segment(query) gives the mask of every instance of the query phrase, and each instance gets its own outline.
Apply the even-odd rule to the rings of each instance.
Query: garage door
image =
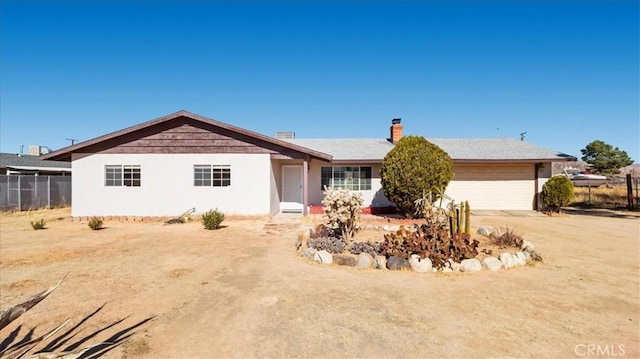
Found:
[[[472,209],[501,210],[534,210],[535,180],[534,164],[507,164],[503,165],[454,165],[455,176],[448,186],[446,194],[457,202],[468,200]]]

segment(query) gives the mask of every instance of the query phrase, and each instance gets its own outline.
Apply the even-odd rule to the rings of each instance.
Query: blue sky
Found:
[[[66,138],[85,140],[183,109],[271,136],[277,131],[295,131],[298,137],[388,137],[391,118],[402,117],[405,133],[433,137],[517,137],[526,130],[526,141],[577,156],[585,145],[597,138],[625,150],[636,162],[640,158],[639,135],[639,3],[635,1],[493,1],[489,2],[405,1],[306,2],[302,1],[255,2],[189,1],[0,1],[0,152],[18,153],[21,145],[46,145],[54,150],[71,144]]]

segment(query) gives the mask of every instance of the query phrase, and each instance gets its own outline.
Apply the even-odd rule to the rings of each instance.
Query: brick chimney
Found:
[[[403,137],[403,126],[401,123],[401,119],[399,118],[394,118],[396,119],[392,119],[392,124],[390,128],[390,138],[391,142],[395,144],[396,143]]]

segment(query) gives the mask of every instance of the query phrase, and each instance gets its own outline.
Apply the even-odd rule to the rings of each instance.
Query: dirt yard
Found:
[[[544,263],[495,272],[422,274],[318,265],[295,254],[294,243],[301,226],[322,220],[318,217],[267,225],[270,218],[225,220],[223,229],[206,232],[198,222],[163,226],[161,222],[105,222],[106,229],[92,232],[85,222],[70,222],[67,209],[1,215],[0,227],[0,307],[4,308],[44,289],[68,275],[55,292],[0,333],[0,342],[12,334],[19,341],[33,328],[37,336],[71,317],[70,327],[80,325],[79,334],[64,345],[94,334],[84,345],[129,337],[103,358],[215,358],[288,357],[445,358],[526,357],[566,358],[587,357],[640,357],[640,216],[626,213],[576,211],[556,218],[543,216],[475,215],[472,226],[514,226],[523,237],[533,242]],[[47,221],[47,230],[34,231],[28,222],[42,218]],[[383,232],[356,235],[356,240],[381,239]]]

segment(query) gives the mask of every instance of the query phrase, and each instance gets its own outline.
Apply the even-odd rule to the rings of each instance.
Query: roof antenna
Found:
[[[525,141],[525,136],[527,133],[528,132],[524,132],[520,133],[520,139],[521,141]]]
[[[71,141],[71,142],[72,147],[77,140],[78,142],[78,139],[68,138],[66,138],[67,141]]]

